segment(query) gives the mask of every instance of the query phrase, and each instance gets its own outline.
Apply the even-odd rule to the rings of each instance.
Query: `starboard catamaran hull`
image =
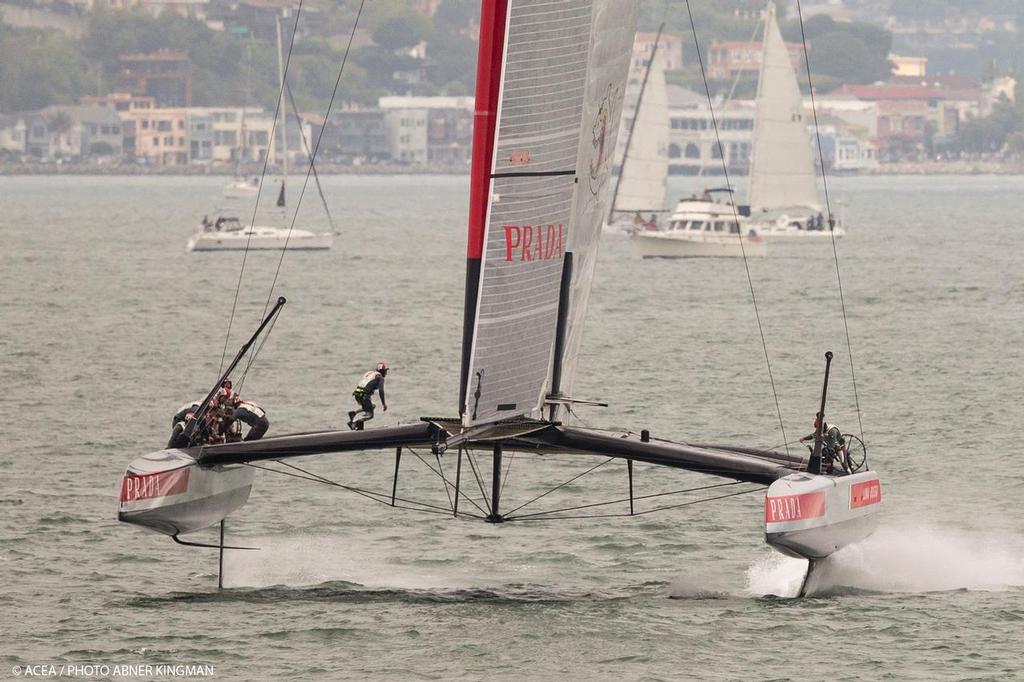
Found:
[[[877,513],[881,504],[881,486],[877,473],[867,471],[845,476],[831,476],[802,473],[791,474],[776,481],[770,486],[765,499],[765,535],[767,543],[784,554],[815,560],[825,558],[843,547],[863,540],[873,532],[877,524]]]

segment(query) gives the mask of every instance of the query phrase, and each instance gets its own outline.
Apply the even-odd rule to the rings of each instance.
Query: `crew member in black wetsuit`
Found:
[[[351,430],[363,430],[365,421],[373,418],[375,406],[371,399],[374,392],[379,391],[382,408],[386,413],[387,407],[384,386],[386,376],[389,368],[385,360],[377,363],[376,369],[366,372],[353,392],[353,397],[361,409],[348,412],[349,420],[347,424]]]
[[[827,473],[832,473],[835,463],[838,463],[841,469],[846,470],[846,440],[839,427],[825,422],[822,426],[822,453]],[[813,443],[820,418],[816,416],[813,423],[815,431],[800,439],[800,442],[809,442]],[[810,446],[813,452],[813,445]]]

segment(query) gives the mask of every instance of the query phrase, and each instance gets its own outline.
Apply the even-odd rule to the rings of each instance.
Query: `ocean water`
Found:
[[[805,566],[764,546],[759,492],[628,518],[626,503],[584,510],[616,516],[498,525],[389,508],[330,486],[259,471],[250,503],[228,520],[228,542],[261,549],[226,553],[224,590],[218,592],[216,551],[185,547],[115,520],[120,477],[131,458],[162,446],[177,406],[207,391],[220,363],[243,255],[236,253],[188,254],[184,245],[193,225],[216,205],[222,178],[0,177],[0,549],[0,677],[16,675],[15,666],[107,665],[76,672],[117,679],[114,665],[208,665],[216,679],[900,679],[1024,679],[1024,481],[1020,427],[1024,397],[1024,177],[840,177],[829,184],[850,229],[837,248],[856,379],[854,388],[831,244],[778,247],[749,265],[785,431],[782,435],[744,265],[740,260],[641,261],[621,236],[603,242],[575,395],[609,401],[609,408],[580,408],[579,420],[593,426],[650,430],[656,437],[777,447],[808,432],[819,397],[825,350],[836,352],[827,414],[849,432],[862,433],[884,486],[882,526],[869,541],[839,553],[811,598],[793,599]],[[269,296],[284,295],[289,301],[241,391],[268,410],[272,434],[342,426],[356,378],[381,357],[390,361],[389,406],[374,425],[456,413],[464,267],[467,177],[328,177],[326,191],[341,234],[332,251],[248,255],[227,351],[230,356],[254,327]],[[502,506],[509,510],[603,461],[588,458],[519,456],[511,460]],[[298,464],[321,477],[390,492],[394,453],[365,452],[309,458]],[[538,511],[626,497],[626,466],[614,461],[526,507]],[[400,469],[398,496],[448,505],[433,458],[405,456]],[[698,475],[637,465],[637,496],[706,484]],[[296,225],[325,230],[325,217],[309,194]],[[694,494],[640,500],[638,511],[693,500]],[[693,179],[677,179],[673,198],[695,189]],[[456,462],[449,453],[439,463],[450,478]],[[463,470],[469,496],[480,499],[474,480]],[[215,541],[210,530],[191,539]]]

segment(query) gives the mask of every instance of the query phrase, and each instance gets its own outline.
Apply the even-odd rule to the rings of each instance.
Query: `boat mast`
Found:
[[[251,86],[252,60],[252,39],[251,34],[246,46],[247,60],[247,66],[243,92],[242,97],[242,105],[240,127],[240,137],[239,144],[236,148],[236,179],[242,177],[242,162],[248,160],[248,140],[247,117],[247,101]]]
[[[813,450],[808,463],[807,472],[813,474],[821,474],[824,464],[822,456],[825,409],[831,361],[833,357],[832,351],[828,351],[825,355],[826,361],[826,365],[820,408],[817,417],[814,438]]]
[[[495,130],[500,89],[507,14],[507,0],[481,0],[481,11],[473,135],[466,275],[459,406],[460,417],[466,413],[468,375],[473,342],[473,332],[478,299],[484,237],[490,196],[491,176],[493,165]]]
[[[634,131],[651,69],[653,65],[664,26],[664,21],[659,27],[653,48],[643,76],[635,110],[629,128],[625,145],[623,158],[615,184],[606,223],[611,223],[615,210],[615,206],[620,185],[624,172]]]
[[[288,145],[286,104],[284,100],[284,87],[285,79],[282,46],[281,16],[277,16],[276,21],[277,54],[279,73],[279,110],[281,114],[281,132],[283,153],[281,190],[276,204],[280,207],[285,207],[285,189],[288,171]]]

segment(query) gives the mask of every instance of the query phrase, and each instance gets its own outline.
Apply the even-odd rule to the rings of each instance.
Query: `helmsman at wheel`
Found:
[[[359,406],[359,410],[348,412],[349,420],[347,424],[351,430],[363,430],[365,421],[373,418],[375,406],[371,399],[374,392],[379,392],[382,409],[386,412],[388,408],[386,402],[384,387],[385,379],[389,369],[388,364],[383,360],[378,362],[376,368],[365,373],[353,392],[353,397]]]

